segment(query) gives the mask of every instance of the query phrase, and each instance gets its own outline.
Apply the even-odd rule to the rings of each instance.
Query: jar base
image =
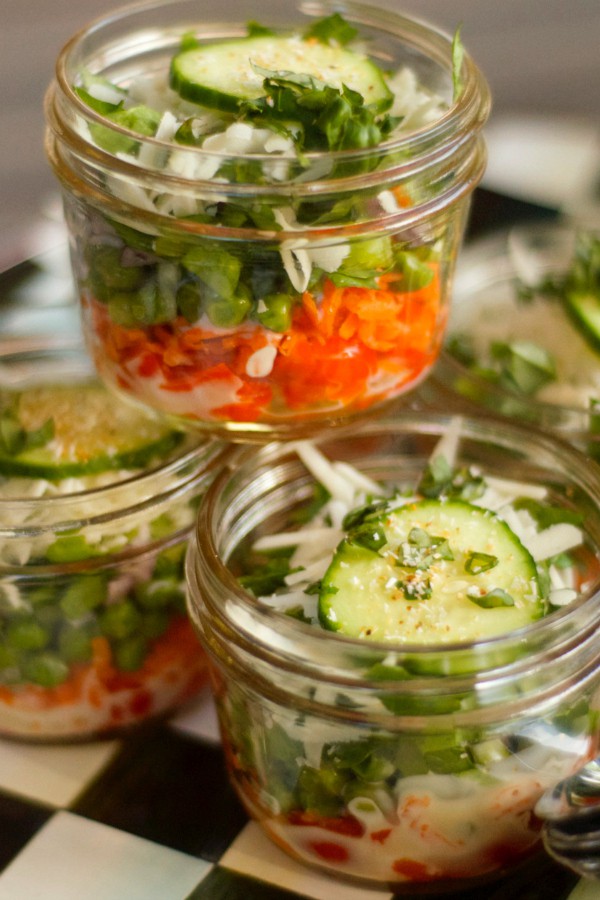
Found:
[[[488,885],[495,885],[505,879],[521,878],[527,881],[529,871],[539,877],[540,860],[545,856],[541,839],[526,850],[510,864],[473,877],[424,880],[378,880],[356,875],[339,870],[334,872],[331,867],[310,861],[295,852],[293,848],[270,831],[252,812],[245,800],[238,792],[242,803],[250,816],[255,819],[269,839],[288,856],[305,867],[326,876],[334,882],[342,882],[359,887],[393,892],[395,897],[419,897],[447,895],[454,896]]]

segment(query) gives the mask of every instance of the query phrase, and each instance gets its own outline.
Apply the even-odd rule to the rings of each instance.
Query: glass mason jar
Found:
[[[257,449],[236,447],[204,497],[187,561],[190,614],[207,653],[231,781],[248,811],[282,849],[300,861],[336,876],[413,893],[422,890],[458,890],[508,872],[540,848],[540,824],[533,811],[541,793],[596,754],[598,742],[599,647],[597,629],[600,600],[596,565],[600,548],[600,475],[569,445],[508,423],[502,427],[485,418],[461,419],[458,463],[480,467],[485,473],[549,488],[553,501],[583,512],[593,573],[578,600],[518,630],[473,642],[429,646],[355,639],[281,613],[243,589],[237,577],[240,557],[258,536],[297,530],[303,512],[314,500],[315,481],[291,446],[273,443]],[[361,473],[384,483],[414,483],[451,418],[414,412],[367,423],[349,440],[340,432],[318,442],[328,459],[356,465]]]
[[[584,271],[584,256],[592,258],[585,242],[598,241],[598,232],[582,231],[572,224],[539,222],[518,226],[472,245],[463,253],[456,274],[446,344],[428,382],[422,387],[421,396],[432,405],[447,409],[449,403],[468,412],[487,411],[558,434],[595,458],[600,458],[600,360],[592,333],[571,317],[561,284],[575,265]]]
[[[168,431],[169,440],[145,464],[123,461],[117,468],[95,471],[92,458],[89,471],[44,471],[44,457],[37,448],[24,456],[13,453],[6,443],[15,398],[48,392],[47,416],[56,418],[60,391],[76,382],[88,419],[104,418],[99,406],[99,391],[116,422],[131,414],[129,404],[119,413],[120,404],[98,382],[79,336],[38,335],[5,340],[0,346],[0,416],[3,428],[0,443],[0,736],[39,741],[62,741],[104,736],[171,711],[195,695],[206,682],[206,662],[185,610],[184,557],[200,497],[211,477],[222,448],[216,441]],[[114,436],[109,432],[103,445],[96,430],[96,449],[108,448]],[[96,385],[93,395],[84,393],[87,385]]]
[[[490,111],[487,84],[467,53],[460,69],[461,91],[454,97],[451,37],[392,12],[348,2],[343,7],[344,18],[358,30],[370,57],[385,71],[405,69],[416,102],[432,102],[435,112],[368,148],[298,151],[278,134],[258,149],[250,145],[258,133],[242,121],[197,147],[180,141],[204,141],[177,130],[179,138],[167,140],[165,118],[153,136],[144,136],[94,110],[80,98],[82,79],[99,76],[139,94],[141,75],[148,80],[142,98],[151,106],[184,35],[193,31],[204,43],[245,36],[247,22],[261,19],[261,8],[246,0],[215,10],[203,0],[175,0],[119,10],[75,36],[61,52],[46,102],[48,157],[62,187],[88,347],[103,380],[136,400],[211,433],[234,439],[261,441],[305,435],[360,416],[420,383],[438,355],[447,317],[452,275],[472,191],[481,177],[486,158],[480,131]],[[264,10],[265,25],[278,29],[305,28],[316,19],[336,13],[336,3],[324,2],[272,4]],[[183,128],[194,128],[194,107],[189,104]]]

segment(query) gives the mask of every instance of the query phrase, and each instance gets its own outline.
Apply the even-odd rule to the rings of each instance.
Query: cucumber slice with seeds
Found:
[[[368,523],[373,540],[365,540],[364,528],[353,538],[352,532],[339,546],[320,586],[319,619],[324,627],[354,637],[413,644],[439,644],[471,641],[509,632],[540,618],[545,611],[535,561],[519,539],[503,520],[489,510],[458,500],[424,500],[402,506]]]
[[[243,102],[264,96],[263,76],[255,70],[254,66],[271,71],[308,75],[339,89],[344,85],[360,93],[365,103],[378,109],[387,106],[391,93],[378,66],[362,54],[348,49],[300,39],[292,36],[257,36],[200,46],[182,51],[172,59],[170,74],[171,87],[183,98],[206,107],[235,113]]]
[[[82,385],[37,387],[26,390],[11,399],[10,412],[25,432],[31,433],[41,429],[50,418],[53,423],[53,435],[46,443],[15,453],[0,450],[0,475],[40,478],[51,480],[95,474],[109,470],[145,468],[152,460],[163,458],[183,441],[183,434],[143,411],[118,402],[101,385],[92,382]]]

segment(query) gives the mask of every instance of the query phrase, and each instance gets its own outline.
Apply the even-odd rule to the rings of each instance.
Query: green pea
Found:
[[[247,317],[252,307],[252,302],[248,292],[240,290],[236,295],[227,299],[219,298],[208,301],[206,305],[206,312],[211,323],[217,327],[234,327],[242,323]]]
[[[31,589],[22,590],[22,593],[30,604],[35,607],[45,605],[55,600],[56,598],[56,585],[46,584],[48,585],[40,585]]]
[[[102,283],[112,290],[129,291],[135,290],[140,286],[144,274],[140,266],[125,266],[121,265],[122,248],[104,245],[92,247],[89,260],[94,276],[100,279]]]
[[[34,609],[35,617],[38,623],[46,630],[53,633],[57,625],[62,619],[62,612],[59,605],[55,604],[46,604]]]
[[[9,623],[6,632],[6,642],[12,647],[19,650],[37,650],[45,648],[50,640],[51,636],[48,630],[41,625],[37,620],[29,616],[24,616],[15,619]]]
[[[113,659],[118,669],[125,671],[136,671],[142,666],[147,652],[147,646],[145,638],[141,635],[137,635],[126,640],[120,641],[112,647],[113,653]]]
[[[167,274],[162,275],[163,269],[159,266],[157,272],[160,282],[150,277],[134,294],[120,292],[115,294],[109,299],[108,306],[109,315],[113,321],[125,327],[146,326],[171,321],[176,315],[175,290],[167,287]],[[172,266],[166,262],[163,266]]]
[[[69,676],[69,667],[58,655],[51,653],[34,654],[24,661],[22,668],[23,675],[25,679],[41,686],[49,688],[54,687],[66,681]]]
[[[187,281],[178,288],[176,295],[176,301],[178,310],[188,322],[195,322],[200,318],[202,305],[202,293],[199,283],[194,281]]]
[[[99,574],[78,576],[70,582],[60,600],[60,607],[67,619],[76,620],[83,617],[104,603],[107,597],[107,586],[105,576]]]
[[[407,291],[413,291],[421,289],[425,287],[432,281],[434,274],[433,269],[428,265],[426,261],[422,260],[413,252],[406,251],[397,254],[397,261],[401,265],[403,274],[405,279],[403,289]]]
[[[116,603],[106,608],[103,612],[100,618],[100,626],[103,634],[110,638],[121,640],[130,637],[139,629],[141,621],[141,614],[131,601],[127,600],[120,603]]]
[[[189,250],[182,259],[183,267],[198,277],[215,296],[223,300],[233,299],[241,275],[241,263],[240,259],[215,243],[198,244]]]
[[[393,249],[391,236],[382,236],[358,241],[351,244],[349,252],[342,264],[342,269],[375,270],[388,269],[393,263]]]
[[[158,256],[170,258],[178,259],[184,256],[187,249],[189,249],[189,244],[179,238],[175,238],[168,236],[159,236],[154,239],[153,246],[154,251]]]
[[[182,593],[183,593],[179,583],[174,580],[164,579],[151,581],[137,586],[135,593],[136,599],[141,606],[147,609],[159,608],[163,608],[180,602]]]
[[[127,245],[131,248],[143,251],[151,252],[153,248],[154,234],[147,234],[115,220],[106,219],[112,226],[117,235],[119,235]]]
[[[21,680],[20,663],[20,656],[17,650],[3,643],[0,646],[0,683],[5,684],[11,684]]]
[[[89,662],[92,657],[92,642],[93,632],[91,628],[87,627],[78,627],[70,625],[66,625],[60,632],[58,640],[58,648],[61,656],[67,663],[80,663]]]
[[[154,568],[153,577],[160,578],[176,577],[177,579],[181,578],[183,571],[183,567],[187,546],[186,542],[182,542],[174,545],[164,550],[157,556]]]
[[[263,302],[266,308],[262,311],[258,313],[258,319],[264,327],[276,332],[284,332],[289,329],[291,325],[292,307],[292,298],[288,295],[282,293],[278,293],[264,297]]]
[[[144,613],[141,624],[140,629],[143,636],[150,640],[154,640],[164,634],[170,623],[171,619],[171,615],[167,612],[163,610],[154,610]]]
[[[111,320],[117,324],[126,327],[132,327],[137,324],[139,324],[133,311],[136,303],[136,294],[132,292],[111,292],[105,299],[108,305],[108,312]]]

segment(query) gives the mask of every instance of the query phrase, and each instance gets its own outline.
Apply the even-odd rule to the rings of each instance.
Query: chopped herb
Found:
[[[528,512],[535,521],[539,528],[542,530],[559,523],[569,523],[580,527],[583,523],[583,516],[580,512],[561,506],[544,503],[529,497],[520,497],[514,501],[514,508],[518,510],[524,510]]]
[[[347,513],[342,522],[343,530],[350,531],[361,526],[372,517],[378,517],[388,502],[384,500],[377,500],[356,508]]]
[[[0,416],[0,452],[13,457],[27,450],[45,446],[51,441],[55,433],[54,419],[48,418],[38,429],[27,430],[22,426],[15,411],[7,408]]]
[[[429,577],[425,576],[421,573],[409,576],[404,580],[399,580],[397,583],[398,588],[403,592],[405,599],[413,601],[418,601],[430,598],[432,594],[432,586]]]
[[[551,355],[541,346],[533,341],[525,340],[516,340],[510,343],[500,342],[493,342],[491,349],[492,358],[499,362],[501,378],[506,382],[508,387],[530,396],[535,393],[544,385],[556,380],[556,365]]]
[[[241,576],[239,580],[243,587],[250,591],[256,596],[266,595],[274,593],[277,589],[283,587],[285,583],[285,578],[291,571],[288,558],[276,557],[269,560],[259,568],[255,569],[251,574]]]
[[[307,624],[312,624],[312,619],[306,615],[304,608],[300,605],[296,605],[285,610],[284,614],[299,621],[303,622]]]
[[[357,29],[345,20],[340,14],[336,12],[313,23],[304,33],[304,38],[309,39],[314,38],[325,44],[335,44],[339,46],[344,46],[350,43],[356,37],[358,33]]]
[[[514,599],[507,592],[500,588],[496,588],[482,595],[474,592],[467,592],[468,599],[482,608],[486,609],[506,607],[510,607],[514,606]]]
[[[352,543],[366,548],[370,550],[377,551],[386,545],[387,539],[384,531],[380,523],[379,527],[366,523],[352,530],[348,536],[348,540]]]
[[[473,550],[465,560],[464,568],[467,573],[476,575],[489,570],[497,566],[499,561],[497,557],[493,555]]]

